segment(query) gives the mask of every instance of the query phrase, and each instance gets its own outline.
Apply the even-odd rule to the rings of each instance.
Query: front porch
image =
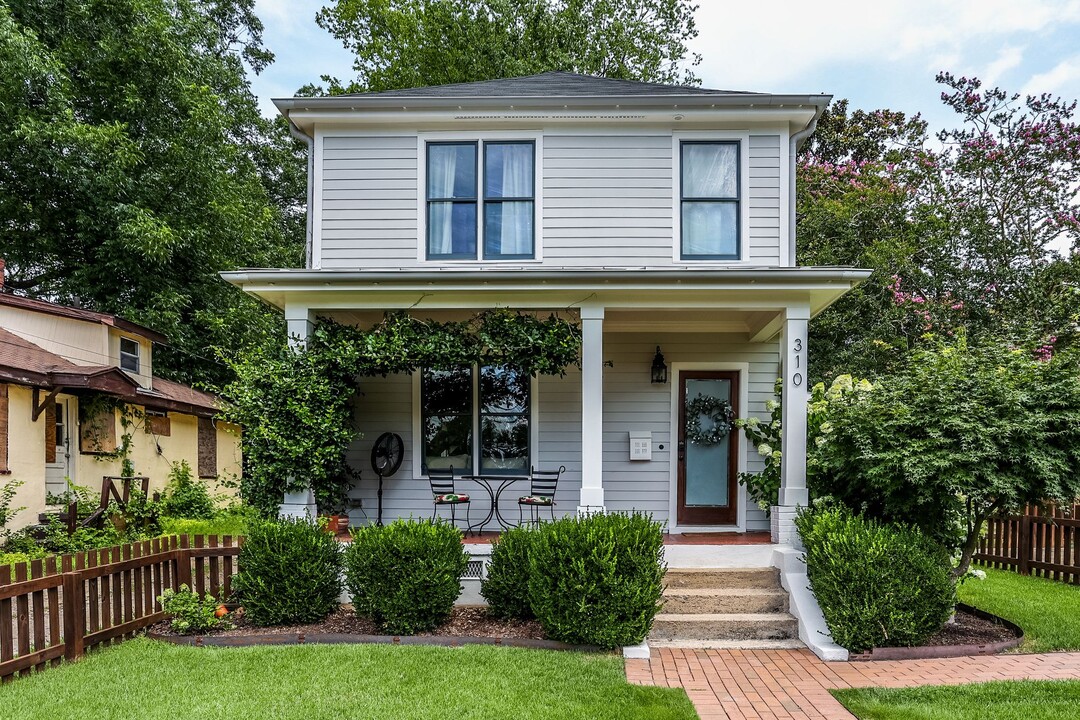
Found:
[[[541,376],[528,383],[526,404],[515,398],[512,461],[496,454],[488,444],[508,415],[483,396],[483,367],[463,368],[462,392],[451,412],[429,398],[422,372],[359,379],[355,417],[360,436],[348,452],[349,465],[363,474],[351,493],[365,508],[351,513],[354,524],[375,519],[378,483],[369,465],[373,440],[387,432],[401,436],[405,454],[399,470],[383,483],[383,520],[431,515],[433,506],[427,468],[455,466],[457,474],[471,475],[494,469],[518,474],[566,467],[555,495],[555,515],[602,511],[641,511],[665,523],[669,533],[769,531],[769,521],[737,482],[738,473],[761,470],[761,458],[736,429],[703,452],[687,439],[684,407],[692,392],[711,394],[731,404],[735,416],[767,419],[776,379],[781,376],[784,415],[783,474],[775,542],[791,542],[795,508],[806,503],[805,477],[806,333],[808,320],[862,278],[843,269],[770,269],[676,272],[473,270],[375,272],[263,271],[228,273],[226,278],[284,310],[290,336],[301,344],[321,317],[366,328],[380,321],[386,310],[406,310],[418,319],[461,319],[484,309],[502,307],[545,316],[553,312],[581,324],[581,368],[570,367],[564,376]],[[517,517],[517,498],[529,492],[521,482],[502,494],[501,515]],[[461,479],[461,491],[474,496],[473,519],[486,515],[490,501]],[[652,363],[658,346],[668,366],[668,382],[653,382]],[[451,443],[442,436],[452,421],[462,439]],[[631,437],[641,442],[644,451],[631,455]]]

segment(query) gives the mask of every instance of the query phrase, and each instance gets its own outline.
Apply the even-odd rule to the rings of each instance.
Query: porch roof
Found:
[[[277,308],[292,306],[318,312],[322,310],[409,309],[418,310],[481,309],[494,306],[528,309],[570,309],[586,303],[605,307],[634,309],[725,308],[749,312],[774,310],[795,305],[807,306],[813,317],[872,274],[870,270],[845,267],[825,267],[708,269],[686,268],[663,270],[624,268],[570,269],[502,268],[410,268],[370,270],[249,269],[221,273],[223,279]]]

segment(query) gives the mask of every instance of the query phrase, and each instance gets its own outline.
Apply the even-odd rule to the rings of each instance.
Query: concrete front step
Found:
[[[697,614],[661,613],[656,616],[649,640],[694,640],[710,641],[725,640],[777,640],[794,639],[798,637],[798,623],[794,617],[786,613],[715,613]]]
[[[789,609],[788,594],[781,589],[745,588],[668,588],[663,595],[663,609],[666,614],[719,614],[742,613],[786,613]]]
[[[669,589],[749,588],[780,590],[779,570],[774,568],[680,568],[668,570],[665,575],[665,583]]]

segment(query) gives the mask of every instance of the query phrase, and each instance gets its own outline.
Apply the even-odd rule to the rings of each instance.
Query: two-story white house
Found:
[[[765,405],[783,377],[783,484],[776,516],[781,542],[790,539],[793,508],[805,504],[807,321],[870,274],[858,269],[795,266],[795,155],[830,99],[823,95],[776,95],[660,85],[553,72],[527,77],[365,94],[275,100],[296,135],[310,144],[308,267],[224,272],[225,279],[284,311],[291,334],[304,338],[317,316],[367,326],[399,308],[427,318],[461,318],[492,306],[567,314],[580,321],[583,335],[581,366],[562,377],[522,378],[513,403],[492,395],[502,383],[484,382],[488,368],[462,367],[458,373],[402,375],[362,380],[353,466],[366,470],[372,441],[387,430],[403,437],[406,455],[400,471],[385,484],[384,518],[431,515],[433,497],[425,472],[452,464],[463,474],[565,467],[556,495],[556,514],[587,508],[649,511],[672,532],[769,530],[769,521],[737,482],[738,472],[761,468],[761,459],[736,430],[714,444],[688,442],[686,404],[699,396],[729,401],[737,416],[769,417]],[[509,459],[504,446],[495,464],[491,427],[515,429],[521,440]],[[426,391],[432,382],[453,383],[460,397],[433,408]],[[373,508],[377,482],[368,469],[356,492]],[[659,351],[667,371],[665,382],[651,373]],[[507,513],[516,517],[517,492],[509,492]]]

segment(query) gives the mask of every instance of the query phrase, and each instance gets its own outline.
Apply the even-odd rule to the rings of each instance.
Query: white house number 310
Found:
[[[802,372],[802,359],[804,347],[804,341],[800,338],[794,338],[793,350],[794,372],[791,379],[793,386],[798,387],[802,385],[804,379]]]

